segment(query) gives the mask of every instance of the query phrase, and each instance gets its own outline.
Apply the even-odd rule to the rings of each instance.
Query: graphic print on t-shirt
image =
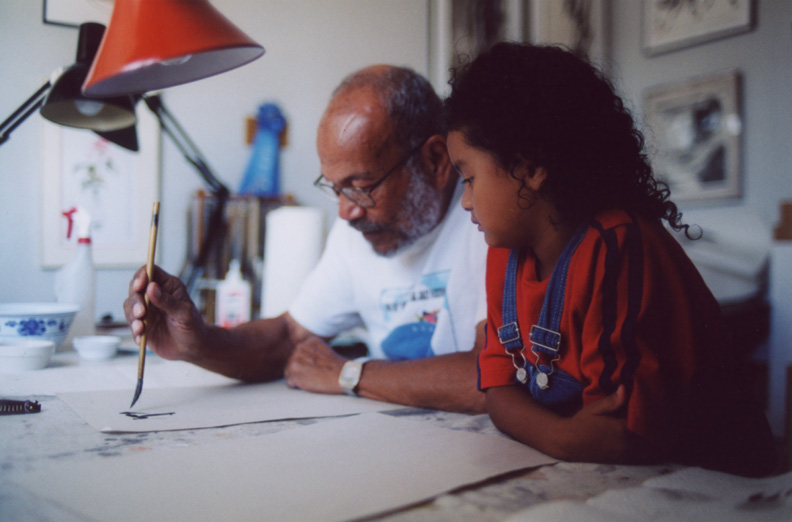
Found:
[[[390,360],[416,359],[433,355],[431,341],[439,315],[447,310],[446,291],[450,270],[422,275],[420,280],[415,286],[387,289],[381,293],[380,304],[384,319],[392,328],[381,344],[382,350]]]

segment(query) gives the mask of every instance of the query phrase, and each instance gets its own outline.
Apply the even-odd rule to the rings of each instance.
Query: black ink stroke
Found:
[[[135,412],[128,411],[124,412],[121,412],[118,414],[125,415],[135,420],[145,420],[151,417],[159,416],[174,415],[176,412],[155,413],[151,413]]]

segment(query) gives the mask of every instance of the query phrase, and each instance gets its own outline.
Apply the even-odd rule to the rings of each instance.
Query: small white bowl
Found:
[[[14,373],[38,369],[47,367],[55,350],[55,343],[51,341],[42,339],[14,339],[12,340],[0,340],[0,373]]]
[[[95,335],[89,336],[78,337],[73,340],[74,347],[78,352],[81,358],[85,360],[96,361],[109,359],[116,355],[119,346],[122,338],[115,336]]]

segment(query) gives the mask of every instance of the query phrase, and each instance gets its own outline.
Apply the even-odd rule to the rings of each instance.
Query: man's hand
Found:
[[[344,365],[347,360],[336,353],[328,344],[318,337],[312,337],[294,346],[294,350],[286,366],[285,373],[286,383],[291,387],[319,393],[338,394],[345,393],[338,383],[338,379]]]
[[[231,329],[226,329],[206,324],[181,281],[155,266],[153,280],[149,283],[144,266],[137,271],[130,284],[128,297],[124,303],[125,315],[137,343],[144,330],[144,317],[146,326],[148,347],[165,359],[183,360],[232,378],[248,382],[259,382],[283,378],[286,363],[295,345],[311,337],[311,333],[293,320],[287,312],[275,317],[248,322]],[[149,298],[148,311],[145,306],[144,295]]]
[[[124,304],[125,317],[138,344],[144,329],[144,317],[147,327],[147,346],[164,359],[173,359],[190,360],[198,351],[204,337],[205,325],[201,316],[188,294],[185,285],[177,278],[170,275],[158,267],[154,270],[153,281],[149,282],[144,266],[134,275],[129,288],[129,295]],[[149,306],[147,311],[144,300],[144,293],[149,299]]]

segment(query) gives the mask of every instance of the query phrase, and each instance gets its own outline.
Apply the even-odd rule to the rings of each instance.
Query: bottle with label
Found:
[[[85,209],[76,207],[62,213],[68,219],[67,238],[71,238],[72,230],[76,231],[77,243],[75,252],[71,260],[58,271],[55,278],[55,294],[57,302],[79,305],[79,309],[71,325],[67,339],[62,346],[66,349],[72,346],[72,339],[76,337],[91,335],[95,334],[95,304],[96,282],[95,267],[92,255],[91,230],[91,217]]]
[[[216,298],[215,321],[217,325],[226,328],[231,328],[249,321],[251,316],[251,290],[250,283],[243,279],[239,260],[233,259],[230,263],[225,279],[219,282],[216,289]]]

